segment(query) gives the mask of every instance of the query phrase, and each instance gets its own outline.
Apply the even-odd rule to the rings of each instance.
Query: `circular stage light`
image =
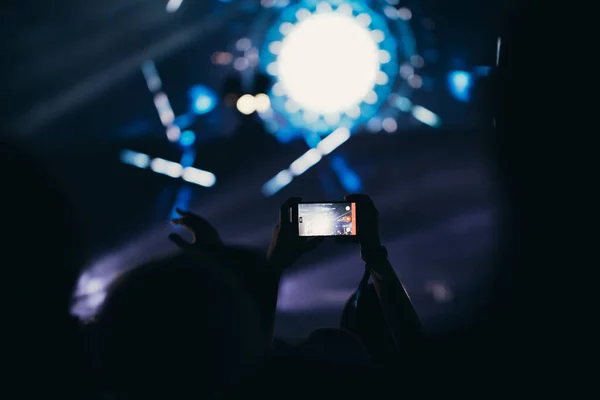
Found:
[[[379,48],[376,42],[371,38],[369,30],[354,19],[338,13],[327,13],[315,15],[299,23],[282,42],[277,62],[277,75],[285,92],[303,109],[324,115],[340,113],[363,101],[374,87],[380,64],[378,57]]]
[[[363,1],[325,0],[321,1],[305,0],[294,7],[283,9],[278,20],[267,33],[266,41],[261,51],[261,68],[274,77],[274,84],[270,93],[272,109],[286,118],[292,126],[326,134],[340,127],[351,129],[375,115],[392,90],[398,72],[397,53],[397,43],[391,34],[383,17],[371,9]]]

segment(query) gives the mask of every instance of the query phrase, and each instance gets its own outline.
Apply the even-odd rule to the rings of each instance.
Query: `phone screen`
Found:
[[[353,236],[357,234],[356,227],[356,204],[349,202],[336,202],[334,203],[302,203],[298,204],[298,222],[299,236],[305,236],[309,237],[318,236]]]

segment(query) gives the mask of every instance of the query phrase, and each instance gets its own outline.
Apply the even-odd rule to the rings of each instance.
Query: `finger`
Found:
[[[171,223],[175,225],[183,227],[185,229],[190,232],[192,236],[192,240],[191,243],[189,242],[185,242],[189,244],[194,244],[196,242],[197,234],[196,235],[197,230],[186,222],[184,218],[178,218],[180,219],[175,219],[171,220]]]
[[[192,213],[187,213],[189,214],[177,220],[181,221],[178,224],[183,226],[194,234],[195,240],[199,239],[213,245],[219,245],[223,243],[216,229],[204,218]]]
[[[183,249],[187,248],[192,245],[191,244],[183,239],[181,236],[175,233],[172,233],[168,235],[169,240],[171,240],[174,244]]]
[[[279,222],[281,226],[287,226],[291,225],[291,208],[301,202],[303,198],[297,197],[292,197],[287,200],[281,205],[280,209],[279,218]]]

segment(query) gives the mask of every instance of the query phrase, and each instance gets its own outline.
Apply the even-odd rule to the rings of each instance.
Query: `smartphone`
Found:
[[[356,203],[350,202],[332,202],[322,203],[313,202],[309,203],[298,203],[296,216],[298,227],[298,235],[304,237],[317,237],[357,236],[357,232]]]

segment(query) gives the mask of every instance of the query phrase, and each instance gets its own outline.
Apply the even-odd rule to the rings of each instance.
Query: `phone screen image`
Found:
[[[352,236],[356,235],[356,204],[348,202],[341,202],[337,203],[302,203],[298,204],[298,222],[299,236],[305,236],[309,237],[318,236]]]

